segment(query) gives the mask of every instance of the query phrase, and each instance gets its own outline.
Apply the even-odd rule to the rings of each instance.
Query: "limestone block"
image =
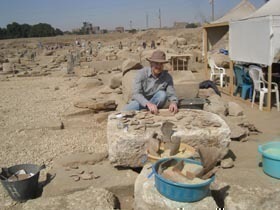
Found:
[[[116,75],[112,77],[110,83],[110,88],[115,89],[121,86],[122,82],[122,76],[120,75]]]
[[[152,171],[151,164],[146,164],[143,168],[141,172],[138,176],[135,183],[134,194],[135,199],[134,204],[134,210],[161,210],[188,209],[201,210],[216,209],[217,206],[214,200],[210,195],[201,200],[196,202],[191,203],[183,202],[179,202],[173,201],[165,197],[158,192],[155,186],[154,176],[147,178]]]
[[[4,63],[2,64],[3,72],[8,73],[8,72],[12,72],[13,68],[12,70],[12,64],[10,63]]]
[[[232,116],[242,116],[244,113],[244,111],[242,107],[238,104],[234,102],[230,102],[228,103],[228,107],[229,115]]]
[[[132,87],[134,79],[137,73],[137,70],[131,70],[127,72],[122,78],[122,83],[123,99],[125,103],[128,103],[130,101],[132,94]]]
[[[228,110],[227,103],[226,103],[222,100],[220,96],[216,95],[213,95],[207,98],[210,100],[210,104],[205,104],[204,106],[204,110],[210,112],[217,114],[221,116],[226,116],[228,112]]]
[[[125,60],[122,64],[122,74],[125,75],[129,70],[134,69],[141,69],[142,67],[142,66],[139,62],[139,61],[132,59],[129,59]]]
[[[143,161],[145,161],[146,155],[146,143],[151,136],[155,132],[162,136],[161,127],[162,123],[166,121],[170,121],[175,124],[176,128],[173,133],[172,136],[180,137],[182,142],[186,143],[196,148],[201,145],[210,146],[214,146],[220,148],[228,147],[230,142],[230,129],[222,118],[215,114],[199,110],[185,110],[181,109],[180,112],[175,115],[172,114],[167,110],[162,109],[158,115],[153,115],[148,112],[140,111],[135,112],[135,115],[130,117],[120,117],[119,113],[112,113],[109,117],[107,127],[107,137],[109,153],[109,159],[114,166],[123,166],[138,167],[143,166]],[[123,116],[127,112],[122,112]]]

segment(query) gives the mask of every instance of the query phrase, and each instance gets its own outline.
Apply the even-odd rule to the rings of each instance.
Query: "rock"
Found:
[[[224,168],[232,168],[234,165],[234,163],[232,159],[230,158],[228,158],[221,161],[221,167]]]
[[[103,85],[103,82],[100,80],[96,78],[88,77],[81,77],[77,82],[78,86],[83,89],[89,89],[101,86]]]
[[[244,111],[242,107],[238,104],[234,102],[228,102],[228,111],[230,116],[242,116],[244,113]]]
[[[158,210],[189,209],[193,209],[197,210],[206,209],[204,210],[212,209],[216,209],[217,207],[214,199],[210,195],[201,200],[196,202],[191,203],[183,202],[179,202],[173,201],[165,197],[158,192],[155,186],[154,176],[147,178],[152,171],[151,164],[146,164],[137,178],[135,183],[134,194],[135,199],[134,204],[134,210]]]
[[[94,177],[90,174],[88,173],[84,173],[80,175],[80,178],[84,180],[92,180],[93,178]]]
[[[86,100],[80,101],[74,103],[74,106],[80,108],[86,108],[91,109],[96,111],[107,110],[115,110],[117,106],[117,105],[114,100],[106,100],[98,101],[90,99]]]
[[[6,73],[11,73],[13,71],[13,67],[11,66],[14,66],[10,63],[4,63],[2,64],[3,72]]]
[[[122,78],[122,85],[123,99],[125,103],[127,103],[131,100],[132,94],[132,87],[134,79],[137,73],[137,70],[131,70],[127,72]]]
[[[148,140],[153,136],[154,132],[161,134],[160,128],[160,124],[170,119],[177,126],[176,131],[171,135],[181,139],[181,141],[196,148],[201,145],[210,146],[214,146],[220,148],[225,148],[229,146],[230,140],[230,130],[225,121],[215,114],[199,110],[180,110],[180,114],[186,116],[178,122],[175,116],[162,116],[150,115],[153,117],[148,121],[160,122],[158,127],[145,125],[145,122],[149,115],[144,117],[145,119],[140,120],[137,116],[142,114],[142,112],[137,112],[135,117],[128,118],[123,122],[121,118],[117,118],[115,113],[113,113],[109,116],[107,126],[107,136],[109,155],[109,160],[114,166],[142,167],[147,157],[146,149]],[[141,121],[139,125],[131,125],[130,122],[137,119]],[[215,125],[219,123],[219,128]],[[185,127],[188,123],[189,128]],[[164,110],[160,111],[164,113]]]
[[[207,88],[209,89],[199,89],[198,96],[200,98],[207,98],[213,95],[216,95],[215,91],[211,88]]]
[[[132,59],[129,59],[125,60],[122,64],[122,75],[124,76],[128,71],[132,69],[135,70],[143,68],[143,67],[140,63],[139,61]]]
[[[220,96],[216,95],[213,95],[207,98],[210,100],[210,104],[206,103],[205,105],[204,103],[204,110],[210,112],[217,114],[221,116],[226,116],[228,113],[228,108],[226,103],[222,100]]]
[[[115,89],[120,87],[122,83],[122,76],[120,75],[115,75],[117,76],[113,76],[111,79],[110,84],[110,88]]]

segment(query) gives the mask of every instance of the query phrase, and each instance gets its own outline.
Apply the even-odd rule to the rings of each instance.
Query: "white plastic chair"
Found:
[[[252,66],[249,66],[249,74],[252,79],[254,84],[254,88],[252,102],[252,108],[255,100],[256,92],[259,92],[260,94],[259,105],[259,109],[262,110],[263,110],[264,97],[267,92],[268,94],[268,89],[265,85],[269,84],[268,83],[264,78],[262,70],[260,67],[254,65],[250,65]],[[278,87],[277,83],[272,82],[271,85],[271,92],[274,92],[276,95],[276,99],[277,109],[279,112],[279,94]]]
[[[208,58],[208,62],[210,67],[210,80],[213,81],[214,81],[214,80],[216,76],[219,77],[220,81],[220,86],[223,87],[223,79],[226,74],[225,71],[225,69],[221,67],[218,67],[215,63],[215,62],[212,58]]]

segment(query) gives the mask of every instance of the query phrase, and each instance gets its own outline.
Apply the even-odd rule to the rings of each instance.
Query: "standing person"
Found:
[[[155,42],[153,39],[151,43],[151,48],[154,49],[156,49]]]
[[[146,59],[150,62],[150,67],[145,67],[138,71],[133,84],[132,99],[129,104],[124,107],[124,111],[147,109],[152,113],[157,115],[158,109],[162,108],[165,104],[168,99],[170,103],[169,108],[169,112],[177,113],[178,109],[177,105],[178,103],[178,99],[175,93],[172,76],[168,72],[168,71],[163,69],[163,65],[168,62],[166,59],[165,52],[158,50],[154,51],[151,57]]]
[[[123,46],[121,41],[119,44],[119,49],[123,49]]]
[[[145,41],[142,43],[143,49],[146,49],[146,45],[147,45]]]

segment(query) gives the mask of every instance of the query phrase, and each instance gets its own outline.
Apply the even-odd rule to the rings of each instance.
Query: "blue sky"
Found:
[[[211,6],[208,0],[0,0],[0,27],[6,27],[7,24],[14,22],[21,24],[26,23],[31,25],[39,23],[50,23],[53,27],[65,30],[69,30],[81,27],[83,21],[91,22],[93,25],[97,25],[102,28],[113,29],[118,26],[123,26],[127,29],[130,28],[130,21],[133,28],[146,28],[146,18],[148,15],[148,27],[159,27],[159,7],[161,11],[162,26],[172,26],[174,21],[200,22],[204,20],[211,20]],[[220,17],[237,4],[242,0],[215,0],[215,18]],[[249,0],[257,9],[264,4],[265,0]]]

